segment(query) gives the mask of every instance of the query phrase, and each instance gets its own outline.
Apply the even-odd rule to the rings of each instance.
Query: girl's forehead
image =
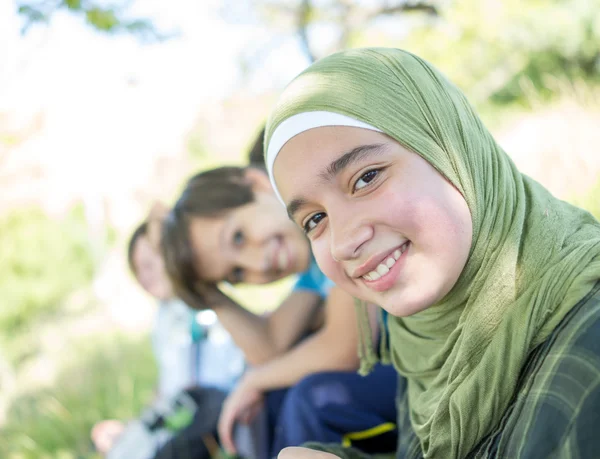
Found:
[[[296,173],[295,166],[309,160],[314,166],[331,165],[336,166],[332,162],[343,156],[350,159],[354,158],[353,153],[363,156],[375,147],[383,146],[393,140],[381,132],[363,128],[343,126],[324,126],[314,128],[303,132],[293,137],[283,146],[274,162],[273,173],[278,177],[284,174],[288,175]]]
[[[358,119],[345,115],[339,112],[318,110],[316,111],[301,111],[283,120],[275,126],[269,137],[265,161],[273,187],[278,197],[282,199],[274,179],[274,164],[282,149],[292,140],[300,136],[310,135],[312,131],[317,129],[322,130],[330,130],[343,132],[345,129],[374,132],[382,132],[379,128]]]

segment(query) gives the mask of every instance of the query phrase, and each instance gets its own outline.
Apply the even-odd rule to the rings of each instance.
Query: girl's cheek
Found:
[[[331,255],[328,245],[324,240],[310,243],[317,263],[322,272],[331,280],[335,282],[337,277],[339,277],[340,268],[341,269]]]

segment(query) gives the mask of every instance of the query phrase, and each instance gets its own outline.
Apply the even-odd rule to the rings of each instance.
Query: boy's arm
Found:
[[[295,346],[287,352],[262,365],[248,371],[242,378],[223,406],[219,423],[219,434],[224,448],[230,452],[236,452],[231,435],[235,422],[245,417],[247,412],[254,412],[263,392],[293,385],[307,375],[325,371],[349,371],[358,369],[359,361],[357,350],[358,338],[358,330],[352,297],[337,287],[333,287],[327,299],[325,323],[321,329]]]
[[[326,371],[350,371],[358,369],[359,361],[357,350],[358,338],[358,330],[353,298],[338,287],[333,287],[326,302],[325,311],[325,322],[322,328],[302,341],[287,352],[260,366],[249,371],[243,382],[260,391],[266,391],[293,385],[304,377],[314,373]]]
[[[322,301],[316,293],[305,291],[293,291],[278,308],[269,315],[261,316],[254,314],[241,306],[225,295],[221,294],[218,302],[212,307],[222,325],[231,335],[235,343],[244,353],[247,361],[253,366],[260,365],[274,358],[287,350],[303,336],[309,329],[318,311],[318,307]]]

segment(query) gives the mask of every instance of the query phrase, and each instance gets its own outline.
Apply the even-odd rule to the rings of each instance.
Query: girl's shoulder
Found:
[[[600,403],[600,281],[586,297],[577,304],[561,322],[548,339],[533,351],[523,369],[513,400],[495,433],[487,437],[473,453],[473,457],[587,457],[600,457],[600,435],[596,433]]]

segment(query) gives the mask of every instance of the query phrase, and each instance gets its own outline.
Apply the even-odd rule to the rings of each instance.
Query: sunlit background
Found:
[[[521,169],[562,197],[600,215],[600,8],[597,0],[450,0],[440,1],[364,0],[54,0],[0,0],[0,458],[94,457],[88,430],[100,418],[133,418],[152,395],[156,374],[147,337],[156,305],[140,291],[126,268],[125,245],[132,230],[145,216],[155,198],[172,203],[184,180],[199,169],[225,164],[242,164],[281,88],[310,62],[342,48],[368,46],[403,47],[433,62],[464,90],[502,144]],[[241,292],[242,301],[256,310],[269,309],[276,302],[281,289],[252,289]]]

